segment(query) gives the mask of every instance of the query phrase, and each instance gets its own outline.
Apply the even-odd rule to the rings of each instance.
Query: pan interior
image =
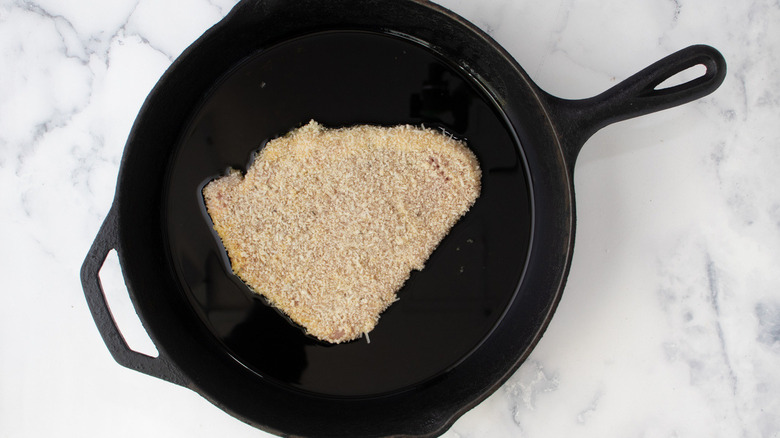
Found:
[[[475,350],[501,319],[518,286],[528,251],[531,227],[531,206],[527,177],[518,142],[500,110],[481,86],[465,71],[430,48],[402,36],[359,31],[330,31],[304,36],[257,51],[225,75],[203,99],[182,136],[170,166],[162,214],[172,262],[183,291],[198,318],[236,360],[266,380],[298,390],[329,396],[374,396],[412,388],[448,371]],[[404,123],[440,128],[465,141],[478,157],[483,172],[482,193],[473,208],[453,227],[421,271],[415,271],[398,294],[399,300],[383,313],[370,338],[333,346],[313,339],[250,291],[231,271],[229,260],[206,214],[200,190],[210,180],[223,174],[229,166],[245,170],[252,154],[268,141],[313,119],[331,128],[365,123],[389,126]]]

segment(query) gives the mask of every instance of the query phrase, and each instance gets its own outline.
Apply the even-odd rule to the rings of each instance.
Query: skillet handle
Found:
[[[111,250],[116,250],[121,264],[122,254],[119,241],[116,203],[111,209],[103,223],[95,240],[92,245],[82,266],[80,274],[83,288],[88,305],[98,329],[110,353],[119,364],[139,372],[187,387],[187,380],[158,347],[159,357],[152,357],[135,351],[130,348],[122,336],[110,311],[99,277],[99,272]]]
[[[708,45],[693,45],[667,56],[604,92],[594,97],[580,100],[566,100],[542,92],[550,110],[551,116],[560,136],[567,164],[572,172],[578,154],[586,140],[601,128],[616,122],[681,105],[703,97],[715,91],[722,83],[726,74],[726,62],[720,52]],[[690,81],[672,87],[657,89],[658,85],[675,75],[697,65],[703,65],[706,69],[704,74]]]

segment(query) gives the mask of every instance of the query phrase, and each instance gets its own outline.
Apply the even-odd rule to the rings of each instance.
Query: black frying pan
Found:
[[[663,59],[597,97],[578,101],[562,100],[540,90],[508,54],[482,31],[451,12],[424,1],[311,0],[297,1],[252,0],[240,3],[228,16],[198,39],[167,71],[146,100],[131,131],[122,160],[114,203],[82,267],[82,283],[94,318],[109,349],[119,364],[190,388],[234,416],[264,430],[282,435],[331,436],[437,435],[502,384],[517,369],[541,337],[561,297],[571,258],[575,222],[572,177],[577,151],[594,132],[607,124],[685,103],[711,93],[722,83],[726,69],[722,55],[708,46],[692,46]],[[440,244],[423,271],[414,272],[399,294],[400,300],[383,314],[369,342],[362,340],[335,346],[314,341],[251,292],[230,271],[228,258],[212,230],[199,191],[205,183],[230,167],[245,168],[252,153],[266,141],[312,120],[334,128],[363,123],[386,125],[406,123],[436,127],[467,141],[483,169],[482,194],[473,208]],[[160,356],[153,358],[128,349],[107,308],[97,274],[109,250],[117,251],[132,301]],[[672,88],[655,89],[664,80],[696,64],[706,66],[705,74]]]

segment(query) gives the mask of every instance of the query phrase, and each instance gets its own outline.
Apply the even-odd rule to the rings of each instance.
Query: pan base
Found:
[[[516,291],[527,255],[531,228],[531,207],[527,177],[515,134],[487,92],[464,69],[430,49],[401,36],[357,31],[330,31],[305,36],[257,51],[225,75],[196,108],[170,165],[162,226],[170,247],[173,266],[187,301],[209,332],[237,361],[263,378],[295,390],[335,397],[369,397],[414,388],[447,372],[476,349],[498,323]],[[359,124],[393,125],[406,123],[440,128],[465,141],[478,157],[483,173],[481,197],[438,246],[422,271],[415,271],[398,294],[399,300],[383,313],[370,338],[334,346],[315,340],[253,293],[232,273],[227,255],[211,226],[200,192],[202,186],[231,167],[246,169],[253,153],[268,141],[313,119],[331,128]]]

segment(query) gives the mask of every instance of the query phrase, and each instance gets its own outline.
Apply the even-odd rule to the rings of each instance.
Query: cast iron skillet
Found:
[[[498,44],[470,23],[451,12],[425,1],[311,0],[254,0],[242,2],[176,60],[147,98],[132,129],[123,155],[114,202],[82,267],[82,283],[93,316],[109,350],[121,365],[190,388],[240,420],[272,433],[296,436],[433,436],[443,433],[458,417],[493,392],[519,367],[543,334],[560,299],[571,260],[575,221],[572,176],[577,153],[589,136],[607,124],[685,103],[711,93],[722,83],[726,69],[722,55],[708,46],[690,46],[656,63],[600,95],[586,100],[563,100],[542,91]],[[388,125],[407,123],[434,127],[466,140],[481,162],[484,189],[476,204],[443,241],[422,271],[414,273],[399,294],[400,300],[384,313],[368,344],[365,340],[334,346],[314,341],[251,293],[230,272],[228,260],[210,226],[199,191],[205,183],[231,167],[244,168],[262,143],[312,119],[333,127],[365,123]],[[131,299],[160,356],[150,357],[128,349],[109,312],[97,274],[110,250],[117,251]],[[696,64],[707,67],[699,78],[670,88],[655,89],[664,80]]]

